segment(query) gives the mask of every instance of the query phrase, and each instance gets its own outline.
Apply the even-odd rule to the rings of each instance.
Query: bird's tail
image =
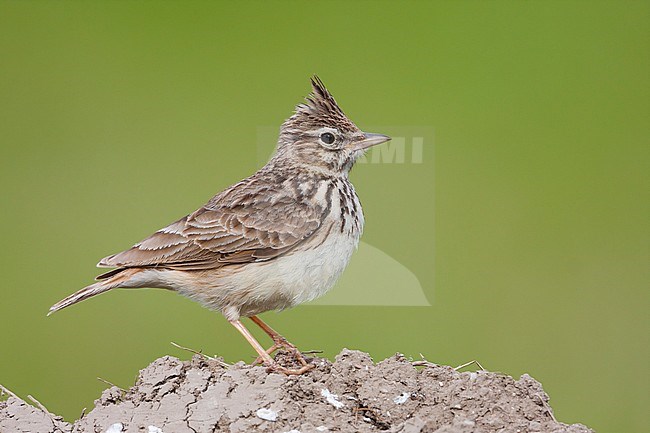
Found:
[[[111,290],[111,289],[123,286],[132,274],[127,270],[123,271],[107,279],[90,285],[72,294],[53,305],[49,310],[48,316],[55,312],[89,298]]]

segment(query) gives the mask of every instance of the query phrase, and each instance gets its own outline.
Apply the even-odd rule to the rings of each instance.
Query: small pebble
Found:
[[[276,421],[278,416],[277,412],[274,411],[270,409],[265,408],[261,408],[256,411],[256,416],[260,418],[265,420],[274,422]]]
[[[105,433],[122,433],[123,431],[123,424],[121,423],[114,423],[107,429]]]
[[[412,393],[407,392],[403,392],[403,393],[393,399],[393,402],[396,404],[400,405],[404,403],[410,398],[411,394]]]
[[[338,395],[332,393],[327,389],[326,388],[321,390],[321,396],[325,397],[326,401],[330,404],[334,406],[335,408],[339,409],[345,406],[344,403],[340,402],[338,399]]]

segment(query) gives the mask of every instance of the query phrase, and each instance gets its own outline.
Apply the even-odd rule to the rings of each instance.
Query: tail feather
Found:
[[[53,305],[49,310],[48,316],[55,312],[77,303],[115,288],[120,287],[128,287],[128,278],[133,275],[133,271],[124,273],[125,269],[121,269],[120,272],[111,276],[107,279],[88,286],[72,294]]]
[[[98,283],[86,287],[78,291],[58,302],[49,308],[48,316],[55,312],[74,304],[107,291],[114,287],[110,285],[107,285],[103,282]]]

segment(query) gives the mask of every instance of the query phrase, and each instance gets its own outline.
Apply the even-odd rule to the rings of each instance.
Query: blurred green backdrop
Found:
[[[425,142],[422,164],[363,164],[351,173],[368,217],[363,241],[391,256],[418,277],[432,307],[377,307],[305,306],[265,317],[302,349],[320,348],[331,358],[344,347],[366,350],[378,361],[398,351],[454,366],[476,358],[487,368],[518,376],[526,371],[542,382],[561,421],[582,422],[601,431],[639,431],[647,427],[649,335],[648,265],[650,69],[649,2],[456,2],[395,4],[374,2],[221,4],[212,2],[0,2],[0,176],[2,191],[0,382],[22,396],[31,393],[52,410],[73,421],[105,387],[96,376],[128,388],[139,369],[160,355],[190,356],[170,346],[170,340],[233,360],[252,360],[252,350],[222,317],[172,293],[152,290],[111,292],[46,319],[49,305],[93,280],[97,259],[123,249],[202,204],[215,193],[258,168],[257,128],[280,124],[308,91],[308,76],[317,72],[358,126],[385,125],[389,134],[411,125],[432,127],[436,138]]]

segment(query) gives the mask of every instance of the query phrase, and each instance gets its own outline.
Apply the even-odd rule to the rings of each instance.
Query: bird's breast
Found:
[[[310,239],[293,252],[277,259],[277,267],[283,279],[283,292],[290,297],[292,306],[313,300],[325,294],[335,283],[347,266],[353,253],[358,245],[360,237],[340,232],[336,224],[331,224],[325,232],[320,236]]]
[[[323,206],[329,210],[320,228],[309,238],[289,253],[274,260],[275,273],[282,278],[280,291],[291,300],[291,305],[295,305],[313,300],[325,294],[335,283],[347,266],[353,253],[357,248],[363,228],[364,220],[360,202],[352,184],[347,179],[329,183],[327,190],[319,188],[324,202]]]

